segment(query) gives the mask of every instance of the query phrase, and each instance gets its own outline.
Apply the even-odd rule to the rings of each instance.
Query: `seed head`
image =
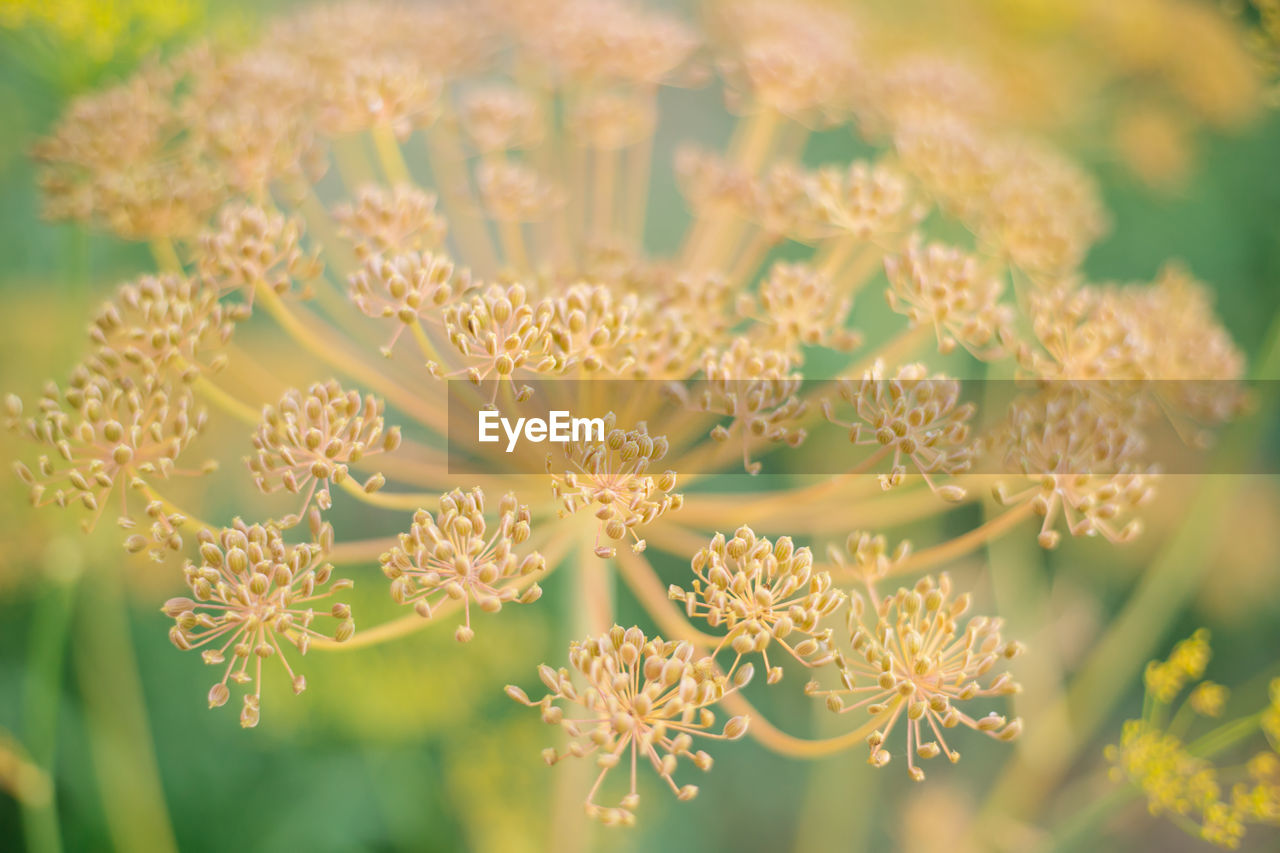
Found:
[[[242,306],[220,302],[216,291],[195,280],[176,275],[146,276],[120,287],[113,300],[103,304],[88,331],[95,348],[88,364],[92,372],[108,377],[118,377],[133,371],[164,377],[189,380],[202,373],[216,372],[226,363],[226,355],[222,351],[230,339],[236,323],[245,318],[246,313]]]
[[[554,307],[548,300],[531,305],[523,285],[513,284],[506,287],[491,285],[480,294],[455,304],[447,305],[444,312],[444,324],[450,343],[471,364],[466,369],[467,377],[477,385],[491,377],[496,380],[494,390],[495,398],[499,383],[506,382],[515,390],[518,399],[527,399],[528,389],[515,389],[513,378],[518,372],[555,375],[564,370],[564,358],[558,355],[550,330]]]
[[[541,141],[545,132],[545,121],[535,100],[525,91],[515,86],[495,85],[476,88],[466,93],[460,106],[459,122],[479,152],[484,154],[529,148]]]
[[[978,231],[981,237],[1000,249],[1012,263],[1032,274],[1061,274],[1075,269],[1088,249],[1106,230],[1107,222],[1097,186],[1089,176],[1064,156],[1046,147],[1014,143],[1002,147],[999,156],[1001,161],[979,217]]]
[[[896,311],[907,316],[912,326],[933,326],[940,353],[950,353],[958,343],[978,358],[993,359],[1005,354],[1013,317],[1012,308],[1000,302],[1004,285],[1001,279],[982,269],[977,259],[957,249],[936,243],[926,245],[914,234],[907,250],[899,255],[886,257],[885,266],[891,286],[886,293],[890,306]]]
[[[328,510],[332,503],[329,484],[343,482],[349,475],[349,467],[367,457],[396,449],[400,443],[399,427],[384,430],[383,403],[371,394],[361,397],[358,391],[344,391],[335,380],[311,385],[305,394],[297,389],[288,390],[277,405],[264,407],[262,420],[252,438],[255,454],[246,460],[258,489],[267,494],[283,489],[291,493],[304,495],[302,508],[280,522],[287,527],[296,524],[314,500],[320,509]],[[381,476],[375,475],[364,484],[365,491],[374,491],[382,484]]]
[[[542,221],[565,202],[563,193],[531,167],[514,161],[501,160],[483,163],[478,169],[476,179],[487,212],[495,220],[514,223]]]
[[[632,346],[642,335],[641,328],[636,325],[639,298],[631,294],[616,295],[608,287],[577,284],[567,287],[547,302],[553,310],[548,328],[558,357],[567,369],[577,368],[584,376],[619,376],[629,373],[635,364]]]
[[[14,397],[10,410],[10,428],[53,452],[39,457],[34,471],[17,462],[15,468],[36,506],[52,503],[64,507],[77,503],[92,514],[85,527],[92,529],[117,490],[121,500],[121,527],[132,528],[137,524],[126,502],[129,490],[145,491],[151,483],[185,472],[175,466],[178,458],[205,426],[206,412],[195,406],[190,392],[183,386],[166,385],[157,376],[144,374],[110,380],[82,367],[76,369],[65,391],[50,383],[41,398],[36,416],[20,418],[21,407]],[[164,534],[150,542],[134,540],[132,550],[150,549],[154,558],[182,545],[176,529],[184,519],[159,510],[150,499],[145,502],[146,515],[164,528]]]
[[[687,615],[705,619],[710,626],[726,631],[717,650],[728,645],[738,656],[761,653],[769,684],[782,679],[783,667],[770,664],[768,649],[775,641],[785,652],[808,667],[819,666],[833,661],[832,630],[822,623],[845,603],[845,594],[833,588],[829,572],[815,570],[809,547],[796,548],[789,536],[778,538],[776,545],[744,525],[729,540],[719,533],[692,557],[691,567],[695,577],[689,589],[673,584],[669,591],[671,599],[684,603]]]
[[[725,55],[720,67],[732,89],[733,102],[749,101],[800,120],[834,121],[848,114],[852,96],[864,78],[857,27],[844,8],[810,2],[780,4],[759,0],[716,4],[714,24],[725,40]]]
[[[530,510],[509,493],[502,498],[496,527],[489,531],[485,520],[483,490],[475,488],[468,492],[457,489],[441,496],[437,515],[418,509],[409,532],[400,535],[398,545],[380,557],[383,572],[391,581],[391,596],[399,604],[410,605],[424,618],[430,618],[435,608],[445,600],[462,600],[465,620],[455,633],[460,642],[472,639],[470,604],[474,601],[484,612],[495,613],[506,603],[530,603],[539,599],[542,589],[528,578],[545,569],[545,559],[535,550],[519,558],[514,549],[530,537]]]
[[[919,219],[919,212],[910,205],[910,195],[905,177],[887,165],[855,161],[848,167],[825,167],[817,173],[811,189],[818,215],[826,234],[851,237],[866,241],[894,234]]]
[[[1060,537],[1054,528],[1060,516],[1071,535],[1102,536],[1115,543],[1131,540],[1142,528],[1136,519],[1118,527],[1120,515],[1142,505],[1153,495],[1152,478],[1142,460],[1143,442],[1130,413],[1102,395],[1056,383],[1033,395],[1018,398],[1011,402],[1007,424],[994,436],[994,445],[1003,451],[1006,469],[1023,475],[1030,484],[1021,491],[1010,492],[1002,482],[995,487],[995,499],[1006,505],[1030,501],[1035,512],[1044,518],[1038,541],[1045,548],[1056,547]]]
[[[589,148],[609,151],[622,149],[647,138],[652,134],[656,121],[655,107],[651,98],[618,92],[602,92],[586,95],[574,103],[566,120],[567,127],[577,141]]]
[[[445,219],[436,211],[436,196],[411,186],[401,185],[388,189],[375,185],[361,187],[354,203],[341,204],[334,208],[333,215],[339,226],[339,233],[354,243],[357,256],[366,261],[379,254],[392,255],[437,250],[444,241],[446,229]]]
[[[951,485],[945,493],[933,483],[931,477],[938,474],[953,475],[966,472],[971,466],[975,451],[968,424],[977,410],[973,403],[960,403],[960,382],[941,374],[929,375],[924,364],[916,363],[900,368],[893,379],[884,379],[884,365],[878,361],[859,381],[841,380],[838,386],[841,397],[854,408],[858,421],[847,422],[836,419],[829,403],[823,406],[828,420],[848,429],[850,441],[856,445],[877,446],[893,454],[889,474],[880,476],[881,486],[887,490],[901,483],[907,471],[905,461],[909,460],[935,492],[957,500],[964,495]]]
[[[442,326],[444,306],[454,304],[473,287],[469,271],[456,271],[452,260],[445,255],[429,252],[406,251],[394,254],[370,254],[360,269],[351,276],[349,292],[353,303],[367,316],[390,321],[396,328],[382,353],[388,355],[407,327],[424,322],[434,326]]]
[[[323,90],[320,112],[321,125],[328,133],[339,135],[355,133],[377,127],[388,127],[399,141],[405,141],[415,128],[428,125],[434,121],[442,88],[441,80],[416,57],[376,55],[354,55],[346,63],[342,73],[329,80]]]
[[[828,556],[831,562],[864,583],[873,583],[889,574],[896,564],[906,559],[911,550],[911,543],[904,539],[891,553],[884,535],[875,535],[860,531],[853,531],[847,537],[842,550],[834,545],[828,546]]]
[[[594,754],[601,771],[586,803],[587,813],[609,825],[632,824],[639,797],[636,787],[636,768],[646,758],[680,800],[688,800],[697,794],[696,786],[678,786],[673,777],[681,758],[687,759],[700,769],[709,770],[713,760],[705,751],[692,751],[693,738],[739,739],[747,729],[746,717],[729,718],[719,733],[711,731],[717,717],[710,707],[751,680],[751,666],[746,664],[730,676],[721,673],[711,657],[695,658],[692,644],[646,638],[639,628],[615,626],[607,634],[571,644],[568,658],[576,677],[566,668],[539,667],[540,677],[549,692],[541,700],[533,701],[518,687],[507,687],[508,694],[523,704],[541,709],[544,722],[563,727],[571,742],[563,753],[550,748],[543,753],[550,765],[567,756],[579,758]],[[594,800],[602,780],[629,754],[631,773],[630,789],[616,807],[601,807]]]
[[[755,438],[797,446],[805,439],[805,430],[789,425],[805,413],[807,406],[795,396],[803,377],[797,372],[793,372],[793,360],[786,353],[761,348],[739,336],[726,351],[711,350],[703,358],[704,379],[688,403],[696,410],[732,417],[731,427],[718,426],[711,436],[718,441],[727,441],[734,429],[741,428],[744,466],[749,473],[756,474],[762,469],[759,462],[752,463],[749,458],[749,439]]]
[[[202,232],[199,242],[199,271],[209,285],[222,294],[243,290],[250,303],[256,287],[268,287],[280,295],[289,292],[296,282],[303,282],[320,274],[321,266],[317,258],[305,254],[301,246],[303,227],[301,219],[252,205],[238,202],[225,206],[220,214],[217,229]]]
[[[855,348],[861,337],[845,327],[852,300],[841,295],[829,278],[807,265],[778,262],[759,286],[758,306],[748,296],[740,299],[739,312],[758,321],[753,332],[762,348],[787,352],[796,362],[800,360],[802,346],[824,346],[845,350]]]
[[[1021,720],[1009,721],[994,712],[975,719],[956,706],[971,699],[1012,695],[1020,690],[1007,673],[991,674],[997,664],[1022,652],[1021,645],[1001,639],[1001,620],[974,616],[962,628],[957,620],[969,609],[969,595],[953,598],[950,577],[944,573],[936,579],[930,576],[875,603],[873,613],[867,613],[862,596],[852,593],[849,620],[852,654],[841,661],[842,687],[824,691],[811,684],[809,694],[827,697],[828,706],[840,713],[865,710],[879,727],[868,739],[871,765],[884,766],[892,757],[885,745],[898,721],[904,720],[908,774],[919,782],[925,775],[915,762],[917,757],[927,759],[944,753],[954,763],[961,756],[949,746],[942,731],[961,724],[998,740],[1011,741],[1021,731]]]
[[[175,598],[168,601],[162,611],[176,621],[169,638],[181,650],[204,648],[202,656],[206,664],[225,667],[221,678],[209,692],[209,707],[221,706],[229,697],[228,681],[254,687],[244,698],[240,724],[246,728],[256,726],[260,718],[263,660],[278,657],[297,694],[306,688],[306,680],[292,668],[282,646],[289,643],[305,656],[312,638],[328,636],[312,626],[317,614],[314,605],[352,586],[350,580],[331,580],[332,566],[322,562],[324,550],[319,544],[286,545],[277,527],[247,524],[239,520],[215,534],[206,530],[200,534],[200,561],[188,561],[183,573],[195,599]],[[349,605],[333,602],[327,614],[336,622],[331,639],[341,642],[351,638],[355,629]],[[331,529],[324,529],[317,538],[321,543],[332,539]]]
[[[629,536],[634,540],[633,551],[643,551],[646,543],[637,532],[638,528],[652,523],[670,511],[678,511],[683,504],[683,496],[675,491],[677,473],[669,469],[655,475],[652,470],[667,454],[669,444],[664,436],[650,436],[644,422],[629,430],[618,429],[616,416],[611,411],[604,417],[604,441],[579,440],[566,444],[562,460],[549,454],[546,467],[552,478],[552,495],[562,506],[564,515],[590,510],[599,521],[595,553],[603,559],[615,556],[614,546],[600,544],[600,533],[616,542]]]

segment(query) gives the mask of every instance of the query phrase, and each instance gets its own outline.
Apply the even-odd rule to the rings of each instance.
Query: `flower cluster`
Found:
[[[549,765],[567,756],[579,758],[594,754],[600,772],[587,798],[587,812],[609,824],[630,824],[640,800],[636,785],[636,766],[646,760],[681,800],[691,800],[699,790],[694,784],[678,785],[673,778],[682,757],[704,772],[712,767],[712,757],[704,750],[693,751],[694,737],[735,740],[747,732],[748,720],[741,716],[729,718],[718,731],[712,705],[751,681],[752,665],[744,664],[730,673],[721,672],[710,657],[696,657],[692,644],[646,637],[640,628],[615,626],[609,632],[571,645],[568,659],[577,677],[566,668],[539,667],[539,674],[548,693],[535,703],[519,687],[507,686],[507,693],[518,702],[541,709],[544,722],[562,727],[571,740],[564,754],[550,747],[543,754]],[[595,803],[596,794],[608,773],[622,761],[629,761],[631,785],[616,807],[601,807]]]
[[[1068,533],[1129,541],[1153,487],[1154,427],[1170,425],[1192,445],[1242,412],[1243,357],[1213,314],[1209,288],[1174,264],[1150,282],[1102,285],[1081,275],[1082,260],[1111,223],[1092,177],[1009,115],[1007,75],[904,39],[837,3],[710,2],[703,28],[626,0],[485,0],[480,4],[350,0],[292,11],[248,47],[195,46],[75,103],[38,148],[47,214],[149,242],[161,272],[122,285],[90,326],[87,355],[63,390],[51,383],[31,416],[15,396],[5,401],[10,426],[40,449],[16,470],[36,504],[83,505],[95,518],[117,500],[127,548],[161,557],[197,543],[183,574],[192,594],[166,603],[175,644],[224,669],[208,701],[225,704],[232,682],[247,684],[241,722],[259,722],[264,659],[279,657],[296,691],[306,684],[287,658],[352,637],[348,605],[319,602],[345,589],[325,560],[384,572],[394,601],[413,610],[358,643],[384,642],[462,609],[457,640],[473,638],[472,613],[538,599],[541,580],[570,554],[583,555],[567,668],[541,667],[544,698],[508,693],[566,731],[569,747],[546,758],[594,756],[600,770],[587,810],[611,825],[635,820],[638,765],[648,763],[682,800],[697,790],[674,780],[682,762],[712,766],[693,740],[752,737],[786,755],[813,756],[867,742],[874,766],[905,750],[909,776],[924,778],[917,760],[958,753],[943,732],[961,726],[1010,741],[1022,723],[965,708],[1018,690],[999,663],[1020,653],[997,618],[973,617],[945,573],[879,596],[875,587],[966,555],[1035,514],[1044,548]],[[493,516],[480,489],[458,490],[446,433],[457,413],[595,399],[603,380],[655,383],[663,395],[630,394],[606,418],[603,440],[572,441],[548,456],[542,500],[519,504],[511,471],[486,475],[485,490],[503,496]],[[1196,815],[1218,841],[1265,813],[1276,768],[1256,758],[1250,787],[1208,797],[1202,758],[1149,720],[1127,732],[1116,762],[1156,790],[1161,809]],[[165,494],[207,426],[204,403],[253,430],[225,473],[301,503],[278,522],[209,526]],[[770,686],[783,678],[779,649],[818,677],[809,690],[856,727],[828,740],[795,739],[754,710],[743,691],[759,652]],[[738,122],[725,152],[682,146],[664,163],[668,100],[659,87],[702,84],[712,74]],[[864,527],[938,517],[971,496],[979,462],[998,465],[999,516],[919,552]],[[369,509],[414,513],[400,537],[333,539],[333,485]],[[647,209],[673,171],[693,219],[679,246],[656,256],[645,240],[675,220]],[[1147,673],[1153,702],[1165,703],[1204,671],[1199,639]],[[610,573],[618,572],[667,640],[615,625]],[[967,367],[1018,379],[1014,402],[966,401],[956,378]],[[823,477],[756,477],[746,491],[711,475],[739,464],[751,475],[790,459],[816,459]],[[851,127],[858,143],[834,133],[823,165],[807,166],[811,130]],[[1225,713],[1226,690],[1202,683],[1188,701],[1202,717]],[[600,806],[605,776],[626,760],[632,781],[614,806]],[[692,572],[669,586],[648,559],[660,551]],[[1280,740],[1280,701],[1260,722]],[[271,517],[268,499],[244,489],[258,516]],[[312,541],[285,543],[305,517]],[[1090,0],[1088,20],[1118,17]],[[958,513],[926,529],[954,532]],[[835,638],[844,617],[851,647]]]
[[[902,367],[893,379],[884,379],[882,364],[878,362],[857,384],[847,379],[839,383],[839,393],[846,402],[852,405],[860,422],[846,423],[835,419],[833,406],[824,400],[824,413],[828,420],[849,429],[849,440],[856,445],[879,445],[878,455],[892,454],[890,472],[879,476],[884,489],[900,485],[907,472],[903,459],[909,459],[931,489],[947,500],[954,501],[964,497],[964,490],[954,485],[937,487],[929,475],[956,475],[969,469],[974,451],[968,423],[975,411],[973,403],[960,403],[960,383],[940,374],[929,377],[926,367],[919,363]]]
[[[277,656],[296,694],[306,689],[306,678],[295,672],[283,649],[287,643],[305,655],[313,639],[329,636],[313,627],[317,604],[353,586],[350,580],[332,578],[333,567],[322,559],[333,538],[331,527],[316,529],[316,543],[287,545],[276,527],[238,522],[216,534],[203,530],[200,536],[200,562],[188,561],[183,574],[194,598],[172,598],[164,604],[163,612],[175,620],[169,638],[182,651],[201,648],[205,664],[223,667],[221,679],[208,691],[209,707],[225,705],[231,692],[227,682],[253,685],[252,692],[245,694],[240,719],[243,727],[255,727],[260,720],[263,662]],[[338,601],[319,614],[334,619],[332,639],[337,642],[349,640],[356,630],[349,605]]]
[[[1280,755],[1268,747],[1256,753],[1239,768],[1220,767],[1213,761],[1214,753],[1240,739],[1236,737],[1221,739],[1216,736],[1240,728],[1240,721],[1229,722],[1189,744],[1185,738],[1184,714],[1178,714],[1173,721],[1166,722],[1166,711],[1188,684],[1200,680],[1211,657],[1208,631],[1203,629],[1176,645],[1168,660],[1150,662],[1146,672],[1147,704],[1143,717],[1125,722],[1118,743],[1107,747],[1105,754],[1112,767],[1112,779],[1128,781],[1142,792],[1152,815],[1168,815],[1176,825],[1220,848],[1238,849],[1250,824],[1280,825]],[[1221,716],[1227,697],[1227,689],[1204,680],[1192,689],[1184,705],[1202,719]],[[1257,718],[1274,717],[1280,707],[1280,679],[1271,685],[1271,703]]]
[[[928,759],[944,754],[954,763],[961,755],[949,745],[942,731],[961,725],[1000,740],[1010,741],[1021,733],[1021,720],[1009,720],[993,711],[976,719],[956,706],[976,698],[1008,696],[1020,690],[1007,672],[991,675],[997,664],[1022,652],[1020,644],[1001,639],[1002,620],[976,616],[961,627],[959,620],[969,608],[969,595],[952,596],[952,582],[945,573],[937,578],[925,577],[916,584],[872,603],[874,614],[868,613],[862,595],[853,594],[849,614],[851,655],[839,657],[841,687],[825,690],[813,681],[807,691],[812,695],[825,697],[829,708],[837,713],[866,712],[874,729],[867,737],[871,764],[884,767],[892,758],[885,744],[897,722],[905,717],[907,769],[912,779],[924,780],[924,771],[916,765],[916,758]]]
[[[541,596],[541,588],[528,579],[545,569],[545,561],[536,550],[520,559],[513,549],[527,541],[530,535],[530,513],[527,506],[518,505],[514,494],[505,495],[500,504],[497,525],[490,531],[485,521],[483,492],[478,487],[466,493],[459,489],[441,496],[437,515],[419,509],[408,533],[401,534],[397,545],[379,557],[383,572],[391,581],[391,594],[396,603],[411,605],[422,618],[431,618],[435,609],[445,600],[462,601],[465,619],[454,634],[459,642],[467,642],[475,636],[471,624],[471,604],[474,600],[481,610],[491,613],[499,611],[505,602],[532,603]]]
[[[546,468],[551,475],[553,497],[560,502],[566,515],[591,510],[599,522],[594,550],[597,555],[606,559],[615,556],[615,546],[599,544],[600,532],[616,543],[631,535],[634,551],[643,551],[646,543],[637,532],[637,528],[650,524],[670,512],[678,511],[683,504],[683,495],[674,492],[677,476],[674,470],[654,474],[650,469],[667,455],[668,445],[665,436],[650,436],[644,422],[629,430],[618,428],[616,415],[610,411],[603,419],[604,435],[600,441],[585,439],[568,443],[565,447],[563,464],[549,455]]]
[[[769,664],[768,648],[775,642],[794,658],[811,667],[825,664],[833,660],[832,631],[820,623],[844,605],[845,595],[833,587],[829,573],[815,569],[809,548],[796,548],[789,537],[782,537],[775,543],[754,533],[749,527],[739,528],[729,540],[720,534],[694,555],[691,566],[695,578],[688,592],[678,584],[670,586],[669,597],[684,604],[687,616],[705,619],[710,626],[726,631],[717,650],[727,645],[738,656],[761,653],[770,685],[783,677],[782,666]]]
[[[305,394],[295,389],[289,390],[277,405],[264,408],[262,420],[252,438],[255,453],[246,461],[259,489],[266,494],[283,489],[291,493],[304,495],[301,509],[281,522],[286,526],[296,523],[314,500],[325,511],[333,504],[329,485],[346,483],[351,466],[367,456],[395,450],[401,442],[399,427],[384,429],[383,404],[375,396],[343,391],[336,381],[313,384]],[[376,492],[386,480],[382,474],[373,474],[361,487],[366,492]]]

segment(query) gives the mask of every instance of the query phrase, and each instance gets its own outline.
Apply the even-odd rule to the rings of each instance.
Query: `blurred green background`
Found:
[[[448,630],[426,631],[382,648],[307,657],[308,692],[294,700],[269,687],[262,727],[245,733],[229,710],[205,711],[206,669],[171,646],[158,604],[180,586],[173,568],[123,563],[111,528],[83,541],[48,513],[31,514],[16,486],[0,491],[0,725],[31,750],[56,737],[57,825],[68,850],[106,850],[123,836],[147,848],[168,825],[180,850],[541,850],[576,834],[592,847],[637,850],[764,850],[909,847],[931,822],[963,821],[1006,757],[999,749],[970,749],[958,768],[939,768],[919,787],[900,772],[873,772],[859,749],[814,764],[783,759],[748,741],[721,746],[695,805],[677,804],[650,778],[637,829],[620,832],[587,825],[577,807],[557,808],[551,794],[554,775],[538,757],[555,733],[501,693],[505,682],[531,683],[537,661],[561,659],[570,615],[569,572],[553,575],[537,608],[514,608],[483,626],[471,646],[460,651]],[[0,386],[29,398],[78,359],[90,310],[117,283],[152,267],[146,250],[80,228],[42,223],[28,150],[77,93],[117,79],[152,49],[213,32],[230,39],[252,28],[263,7],[247,0],[208,11],[196,3],[157,3],[86,4],[136,14],[105,50],[72,27],[0,29]],[[1190,177],[1177,188],[1153,189],[1095,150],[1085,154],[1100,180],[1116,226],[1088,258],[1087,273],[1096,280],[1146,280],[1169,258],[1179,258],[1217,290],[1220,316],[1246,353],[1255,354],[1280,304],[1280,118],[1273,112],[1239,133],[1206,138]],[[1215,562],[1204,590],[1162,647],[1203,624],[1215,631],[1213,680],[1240,686],[1240,708],[1261,701],[1260,673],[1273,666],[1280,646],[1280,494],[1271,478],[1242,478],[1230,529],[1215,531]],[[1121,554],[1098,542],[1070,542],[1038,568],[1063,614],[1065,655],[1094,636],[1166,532],[1157,521],[1144,539]],[[688,137],[717,142],[727,133],[715,88],[667,94],[669,144]],[[1194,850],[1196,843],[1135,807],[1110,827],[1117,837]],[[819,710],[796,689],[759,697],[764,708],[802,731],[817,731]],[[353,604],[366,626],[393,612],[379,574],[364,568]],[[685,214],[670,178],[656,186],[655,244],[669,245]],[[22,819],[16,800],[0,794],[0,849],[23,849]],[[853,146],[846,130],[815,136],[807,154],[816,163],[849,158]],[[399,523],[346,507],[335,517],[339,531],[393,532]],[[1113,739],[1121,720],[1136,713],[1142,690],[1136,681],[1129,700],[1105,731]],[[1081,778],[1100,766],[1103,739],[1078,759]],[[643,614],[622,595],[617,621],[645,623]],[[68,665],[59,672],[59,641],[68,646]],[[658,567],[674,576],[682,566],[670,559]],[[1276,836],[1257,833],[1251,844],[1273,844]],[[84,638],[119,637],[118,648]],[[1166,484],[1176,500],[1183,483]]]

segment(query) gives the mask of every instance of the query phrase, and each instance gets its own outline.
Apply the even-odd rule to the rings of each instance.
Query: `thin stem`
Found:
[[[112,848],[125,853],[164,853],[177,850],[157,765],[131,638],[124,598],[113,566],[95,573],[92,594],[85,595],[77,617],[78,634],[74,659],[84,707],[89,746]]]
[[[24,689],[24,727],[25,739],[32,763],[41,770],[50,781],[47,798],[37,803],[21,797],[23,829],[27,847],[33,853],[56,853],[62,849],[56,799],[56,785],[51,783],[56,777],[58,721],[69,629],[78,577],[62,581],[52,580],[39,589],[28,637],[27,668]]]
[[[1028,502],[994,516],[987,521],[963,534],[944,543],[913,553],[892,568],[889,576],[894,576],[917,573],[962,557],[1006,533],[1031,514],[1033,506]]]
[[[252,426],[256,426],[262,421],[260,412],[223,389],[201,374],[192,381],[191,386],[205,400],[232,417]]]
[[[412,179],[398,142],[391,127],[386,124],[377,124],[370,129],[380,167],[386,180],[393,186],[403,184],[412,185]]]
[[[181,260],[171,239],[167,237],[156,237],[149,244],[153,258],[162,273],[181,274],[185,271]]]
[[[812,759],[825,757],[865,743],[867,737],[879,728],[896,709],[902,698],[895,697],[881,714],[871,717],[861,726],[839,736],[815,740],[795,737],[777,728],[749,702],[742,695],[741,691],[735,691],[722,698],[721,703],[730,713],[748,716],[750,721],[747,733],[762,745],[778,754],[794,758]]]
[[[389,509],[415,511],[431,504],[438,499],[438,495],[423,493],[400,493],[368,492],[350,476],[342,479],[338,484],[346,491],[363,502],[372,506]]]
[[[367,365],[344,346],[336,333],[328,332],[327,339],[323,339],[296,315],[273,289],[264,283],[257,288],[258,299],[281,327],[301,346],[315,357],[364,384],[371,390],[381,394],[396,406],[417,419],[424,425],[443,430],[447,425],[440,409],[424,405],[421,395],[414,394]]]

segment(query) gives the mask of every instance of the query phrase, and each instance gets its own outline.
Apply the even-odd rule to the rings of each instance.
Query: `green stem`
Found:
[[[125,853],[169,853],[177,849],[164,798],[129,629],[126,606],[119,580],[110,568],[96,574],[91,595],[84,595],[85,606],[77,614],[79,628],[74,659],[84,707],[84,721],[112,849]]]
[[[34,853],[56,853],[62,849],[56,802],[56,771],[58,721],[68,634],[77,579],[48,582],[37,595],[30,629],[24,697],[24,723],[26,744],[32,760],[52,780],[48,800],[37,804],[22,800],[22,819],[27,848]]]

